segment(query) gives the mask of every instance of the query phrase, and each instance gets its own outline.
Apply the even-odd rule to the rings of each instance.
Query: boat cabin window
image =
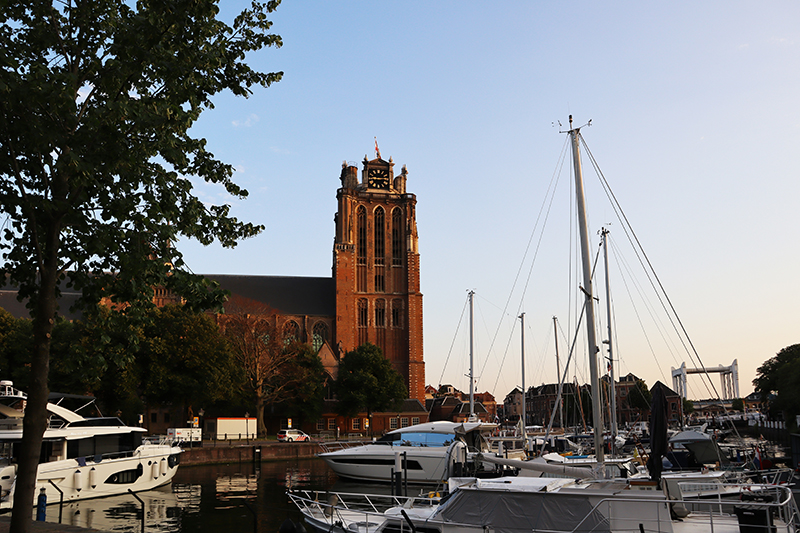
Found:
[[[397,433],[384,435],[376,442],[385,443],[395,446],[410,446],[441,447],[448,446],[454,441],[454,435],[450,434],[419,432],[407,432],[403,433]]]
[[[72,440],[68,441],[67,458],[92,457],[123,452],[130,452],[136,449],[141,443],[141,433],[124,433],[126,434],[106,435],[101,435],[89,438]]]
[[[12,442],[8,441],[2,441],[0,444],[0,461],[2,461],[2,464],[11,464],[15,449]]]
[[[4,464],[8,464],[15,463],[19,457],[22,444],[20,440],[14,441],[4,441],[0,442],[0,461]],[[62,445],[60,441],[50,441],[46,439],[42,441],[39,463],[43,463],[51,461],[55,457],[62,451]]]

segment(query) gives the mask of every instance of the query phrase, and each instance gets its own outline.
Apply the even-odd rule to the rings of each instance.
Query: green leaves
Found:
[[[354,350],[346,353],[340,361],[335,389],[340,413],[351,417],[363,411],[370,413],[382,411],[397,407],[408,394],[402,378],[383,355],[379,347],[367,343]]]
[[[800,381],[800,344],[796,344],[785,347],[774,356],[763,363],[757,370],[757,376],[753,381],[754,388],[761,396],[762,400],[766,401],[773,392],[776,396],[769,409],[775,414],[783,412],[785,419],[790,422],[794,420],[795,415],[800,414],[800,390],[797,385]]]
[[[229,216],[229,206],[206,206],[192,193],[191,178],[219,184],[235,198],[247,195],[231,181],[232,170],[205,149],[205,140],[193,138],[188,131],[203,110],[212,106],[211,98],[224,90],[247,97],[253,85],[268,86],[283,74],[254,72],[245,62],[245,53],[280,44],[280,37],[268,34],[269,23],[260,15],[278,4],[257,2],[236,19],[235,29],[219,20],[216,0],[83,0],[75,3],[58,0],[7,1],[0,8],[0,207],[6,218],[0,240],[0,284],[11,283],[28,302],[32,318],[31,384],[12,531],[22,531],[28,526],[34,484],[36,456],[43,435],[51,338],[59,293],[58,280],[70,271],[72,286],[82,293],[77,305],[90,310],[106,297],[111,303],[112,315],[138,323],[153,305],[154,287],[167,286],[192,298],[192,307],[219,303],[222,293],[208,294],[177,270],[183,267],[182,255],[172,246],[181,234],[207,244],[217,240],[227,247],[264,229]]]
[[[110,271],[118,272],[120,280],[155,276],[164,281],[168,273],[156,268],[157,262],[143,260],[150,256],[179,266],[180,252],[169,247],[182,235],[209,244],[215,240],[232,248],[239,240],[257,235],[264,227],[238,220],[227,205],[205,205],[192,193],[191,177],[221,185],[229,195],[243,199],[248,193],[232,182],[232,167],[216,159],[206,147],[206,140],[190,136],[189,130],[204,109],[212,107],[211,98],[223,90],[247,97],[254,85],[269,86],[283,74],[254,72],[244,61],[247,53],[282,44],[280,37],[269,33],[272,23],[266,18],[279,4],[255,2],[229,26],[216,18],[219,10],[216,2],[186,0],[137,2],[136,7],[114,1],[96,0],[76,3],[46,2],[6,2],[0,16],[0,191],[0,203],[11,219],[0,243],[4,269],[14,283],[30,294],[39,292],[36,272],[43,268],[46,257],[57,258],[56,269],[80,271],[86,287],[91,276]],[[127,296],[142,292],[128,288]]]

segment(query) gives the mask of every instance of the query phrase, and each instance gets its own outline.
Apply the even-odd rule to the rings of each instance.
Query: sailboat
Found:
[[[731,487],[710,480],[679,482],[671,494],[660,487],[658,468],[651,472],[652,479],[587,479],[587,470],[556,467],[574,478],[560,479],[522,476],[487,479],[451,477],[448,481],[450,493],[440,500],[428,498],[391,499],[385,508],[376,506],[370,497],[368,506],[347,505],[346,495],[337,495],[337,502],[322,502],[312,494],[288,493],[311,527],[329,533],[396,533],[409,529],[415,532],[450,533],[599,532],[615,533],[645,531],[684,533],[706,531],[729,533],[744,531],[781,531],[797,533],[800,522],[800,513],[787,486],[749,484],[750,496],[747,501],[725,501],[722,496],[731,493]],[[580,127],[574,127],[571,115],[568,133],[571,138],[583,268],[583,285],[593,400],[594,442],[598,464],[604,463],[601,406],[597,359],[599,350],[594,329],[594,308],[586,213],[580,155]],[[718,498],[702,499],[690,495],[701,493],[718,494]],[[487,457],[483,460],[503,463],[505,459]],[[530,464],[531,469],[543,466]]]

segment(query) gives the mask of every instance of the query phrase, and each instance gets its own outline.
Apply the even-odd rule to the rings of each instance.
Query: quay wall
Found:
[[[254,443],[239,445],[184,447],[180,461],[182,466],[214,464],[223,464],[239,462],[256,462],[303,458],[312,458],[322,451],[318,443],[310,442],[297,442],[295,443]]]

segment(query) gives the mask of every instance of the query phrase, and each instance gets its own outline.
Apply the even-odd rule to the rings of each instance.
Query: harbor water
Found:
[[[219,465],[180,467],[171,485],[147,492],[88,500],[66,504],[51,503],[47,508],[46,521],[110,531],[142,532],[142,507],[144,506],[144,532],[215,532],[223,531],[276,533],[286,517],[298,523],[302,517],[284,493],[291,488],[326,491],[334,487],[337,477],[321,459],[295,459],[257,464],[250,462]]]

